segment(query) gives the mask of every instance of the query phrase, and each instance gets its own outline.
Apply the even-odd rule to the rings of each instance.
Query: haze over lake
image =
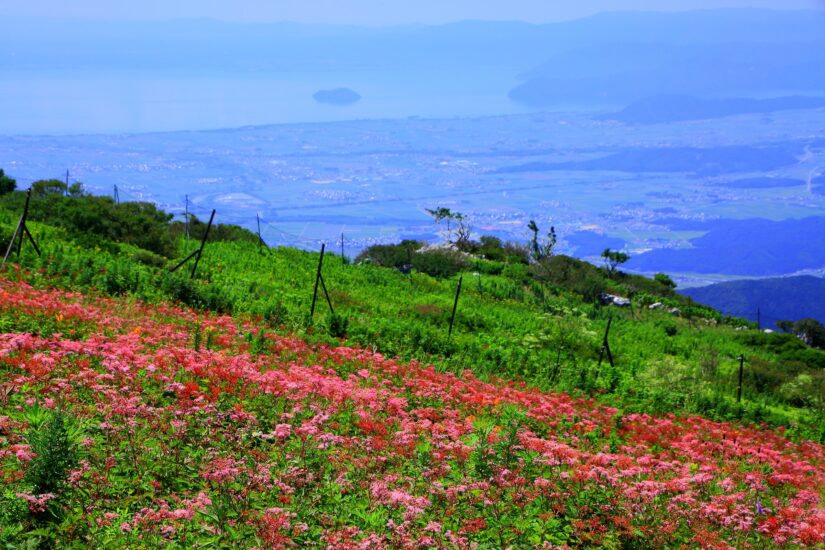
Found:
[[[213,129],[265,124],[339,121],[357,119],[393,119],[411,117],[470,117],[518,113],[528,110],[507,97],[507,91],[518,83],[512,74],[468,69],[459,75],[445,71],[420,71],[389,76],[377,71],[346,73],[324,72],[286,73],[278,76],[234,75],[221,74],[188,76],[150,73],[138,76],[127,74],[73,74],[61,71],[33,74],[21,71],[5,73],[0,110],[0,134],[63,134],[145,132]],[[358,92],[363,97],[358,103],[346,106],[320,104],[312,98],[317,91],[343,85]]]

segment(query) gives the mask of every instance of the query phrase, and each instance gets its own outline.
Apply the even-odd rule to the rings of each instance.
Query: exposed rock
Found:
[[[681,316],[681,310],[675,307],[672,308],[667,311],[672,315],[675,316]]]
[[[652,310],[656,310],[664,308],[664,306],[661,302],[657,302],[648,306],[648,308]]]
[[[631,300],[627,298],[622,297],[605,293],[600,295],[600,301],[602,305],[614,305],[618,307],[627,307],[631,305]]]

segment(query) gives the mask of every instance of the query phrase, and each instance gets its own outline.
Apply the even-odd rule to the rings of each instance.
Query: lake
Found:
[[[365,119],[394,119],[412,117],[471,117],[525,112],[523,108],[508,99],[507,93],[517,82],[515,75],[496,69],[468,69],[464,71],[409,71],[392,74],[374,71],[320,72],[291,72],[278,75],[230,74],[183,75],[167,74],[141,74],[125,71],[104,74],[63,71],[46,74],[26,71],[0,72],[3,85],[0,89],[0,135],[35,134],[140,133],[145,132],[213,129],[265,124],[319,122]],[[320,104],[311,97],[317,90],[349,86],[363,98],[353,106],[343,107]]]

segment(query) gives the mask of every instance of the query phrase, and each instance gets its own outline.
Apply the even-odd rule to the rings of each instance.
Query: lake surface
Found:
[[[400,71],[394,74],[374,71],[320,72],[293,72],[266,76],[217,74],[209,75],[140,74],[126,72],[73,74],[70,70],[46,74],[22,71],[0,72],[0,135],[31,135],[147,132],[214,129],[266,124],[316,122],[369,119],[392,119],[412,117],[468,117],[519,113],[525,110],[508,99],[507,92],[518,83],[514,74],[496,69],[468,69],[464,71]],[[319,104],[312,97],[318,90],[349,86],[364,98],[355,105],[344,107]]]

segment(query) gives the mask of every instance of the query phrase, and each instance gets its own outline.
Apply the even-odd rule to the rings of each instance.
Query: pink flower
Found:
[[[45,512],[49,501],[56,498],[56,495],[50,493],[46,493],[38,495],[33,495],[30,493],[16,493],[17,497],[27,501],[29,509],[32,513],[40,513]]]

